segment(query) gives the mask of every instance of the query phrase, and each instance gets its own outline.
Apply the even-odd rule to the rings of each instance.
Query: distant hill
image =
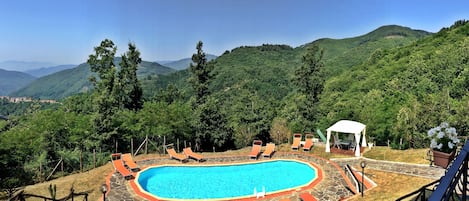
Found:
[[[175,61],[166,61],[158,62],[166,66],[170,67],[174,69],[179,70],[187,69],[192,61],[192,58],[186,58]],[[217,58],[217,56],[216,55],[206,54],[206,57],[208,61],[210,61]]]
[[[10,94],[12,96],[26,96],[43,99],[53,99],[57,100],[80,92],[84,92],[90,90],[92,86],[88,79],[92,74],[89,66],[86,62],[74,68],[61,71],[39,78],[30,84],[21,89]],[[177,71],[176,70],[153,62],[142,61],[137,72],[138,77],[153,76],[166,74]],[[114,63],[118,64],[120,62],[120,58],[116,58]]]
[[[19,71],[23,72],[30,69],[36,69],[41,67],[50,66],[54,66],[55,64],[47,62],[43,62],[27,61],[19,61],[9,60],[11,61],[6,61],[0,62],[0,69],[10,70],[15,71]]]
[[[332,75],[336,74],[349,67],[354,66],[363,62],[374,52],[378,49],[385,50],[404,46],[424,37],[431,35],[432,33],[420,30],[416,30],[406,27],[395,25],[389,25],[385,26],[382,26],[365,35],[350,38],[340,39],[320,39],[300,47],[299,49],[305,49],[311,45],[318,45],[324,49],[326,67],[331,74]]]
[[[36,79],[36,78],[28,74],[16,71],[11,71],[0,69],[0,96],[4,96],[23,87],[27,85]]]
[[[24,71],[24,72],[29,74],[35,77],[41,77],[60,71],[73,68],[77,66],[77,65],[70,64],[68,65],[61,65],[48,67],[44,67],[40,68],[32,69]]]

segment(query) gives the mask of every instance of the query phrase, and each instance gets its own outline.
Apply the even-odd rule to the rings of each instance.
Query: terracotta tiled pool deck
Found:
[[[339,159],[333,159],[329,160],[318,157],[317,156],[299,151],[300,152],[276,152],[272,158],[277,159],[295,159],[311,163],[318,167],[322,170],[322,179],[307,187],[272,195],[268,195],[264,198],[256,199],[255,197],[250,200],[268,200],[275,201],[287,198],[291,200],[299,200],[300,193],[309,193],[318,200],[345,200],[354,195],[351,189],[353,189],[352,183],[346,177],[343,168],[347,163],[355,167],[362,159],[367,161],[367,168],[378,170],[429,178],[438,179],[443,175],[445,170],[441,168],[431,167],[427,165],[421,165],[392,162],[375,160],[358,157]],[[137,194],[134,189],[136,185],[131,181],[125,180],[119,173],[113,172],[108,176],[107,183],[110,189],[106,197],[106,201],[139,200],[153,200],[150,198],[145,198]],[[192,160],[186,164],[196,165],[228,163],[239,162],[247,162],[252,161],[247,155],[225,156],[207,157],[207,161],[202,163]],[[138,165],[142,167],[165,164],[182,164],[178,161],[169,159],[169,157],[159,157],[137,161]],[[271,159],[259,157],[259,160],[271,160]]]

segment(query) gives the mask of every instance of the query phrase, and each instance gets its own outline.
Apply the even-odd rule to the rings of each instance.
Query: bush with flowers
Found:
[[[434,150],[440,151],[446,153],[450,153],[456,149],[457,145],[460,141],[457,137],[457,133],[455,128],[454,127],[450,127],[448,123],[447,122],[443,122],[438,126],[429,130],[427,135],[431,138],[430,148]]]

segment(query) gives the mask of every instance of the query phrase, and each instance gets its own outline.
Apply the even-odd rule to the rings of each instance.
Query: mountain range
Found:
[[[310,46],[316,45],[324,50],[324,62],[328,78],[339,74],[343,71],[364,62],[378,49],[385,50],[405,46],[422,38],[432,34],[428,32],[395,25],[389,25],[380,27],[365,35],[350,38],[338,39],[323,38],[294,48],[287,45],[277,45],[265,44],[261,46],[242,46],[226,52],[215,60],[216,64],[215,70],[217,75],[210,86],[212,91],[222,91],[227,94],[225,90],[236,91],[231,89],[250,88],[264,88],[256,91],[262,94],[261,98],[270,98],[275,97],[278,99],[284,98],[293,88],[290,84],[294,69],[301,65],[302,57]],[[161,89],[165,89],[168,84],[174,84],[179,88],[190,92],[190,88],[187,80],[190,74],[187,69],[172,74],[160,76],[159,80],[142,81],[147,89],[148,96],[152,96]]]
[[[348,119],[357,120],[367,125],[367,135],[371,136],[379,143],[391,142],[392,147],[404,137],[408,143],[422,142],[426,135],[425,129],[433,127],[444,121],[449,121],[463,133],[469,133],[469,110],[467,106],[469,99],[469,56],[468,51],[469,21],[462,20],[449,27],[433,33],[395,25],[383,26],[364,35],[350,38],[340,39],[324,38],[296,47],[286,45],[264,44],[260,46],[241,46],[225,52],[214,60],[213,78],[208,86],[212,99],[229,122],[246,125],[256,129],[268,132],[274,118],[281,118],[290,121],[288,129],[301,131],[307,129],[326,128],[339,119]],[[305,108],[301,104],[306,96],[297,92],[298,88],[292,81],[295,77],[295,73],[303,63],[303,58],[312,46],[319,46],[323,51],[324,77],[325,83],[316,108],[318,118],[313,128],[302,128],[294,121]],[[86,84],[90,69],[83,63],[80,68],[73,68],[88,73],[62,71],[45,77],[41,82],[36,82],[18,91],[23,96],[28,96],[55,99],[89,90],[90,86]],[[178,71],[164,66],[160,74],[152,74],[142,69],[140,76],[146,98],[172,95],[189,99],[193,94],[192,88],[188,80],[190,73],[188,69]],[[408,147],[423,147],[423,144],[403,144]],[[235,129],[241,125],[234,125]]]
[[[71,64],[67,64],[69,65],[62,65],[47,67],[43,67],[39,68],[31,69],[24,71],[24,72],[29,74],[33,76],[38,78],[44,76],[48,75],[64,70],[73,68],[77,66],[78,65]]]
[[[11,71],[0,69],[0,96],[8,95],[10,93],[14,91],[18,90],[34,81],[36,78],[33,76],[29,75],[29,74],[16,71]]]
[[[23,96],[44,99],[53,99],[57,100],[74,94],[91,90],[92,86],[88,79],[92,74],[89,66],[87,63],[83,63],[74,68],[64,70],[45,76],[39,78],[35,80],[28,85],[10,94],[10,96]],[[141,79],[147,76],[157,76],[162,74],[166,74],[177,71],[173,69],[159,64],[155,62],[142,61],[138,68],[137,75]],[[120,58],[116,58],[114,63],[118,64],[120,62]]]
[[[22,72],[33,69],[37,69],[43,67],[51,66],[55,66],[55,64],[48,62],[27,61],[22,61],[10,60],[8,61],[6,61],[0,62],[0,69],[2,69],[12,71],[18,71]]]
[[[342,39],[331,39],[325,38],[294,48],[287,45],[275,45],[265,44],[261,46],[242,46],[226,52],[221,56],[216,58],[216,68],[217,76],[211,87],[215,91],[225,89],[239,88],[248,85],[263,86],[275,79],[275,83],[265,91],[266,95],[271,94],[275,97],[282,98],[292,89],[289,83],[293,70],[300,65],[302,56],[310,45],[317,45],[324,49],[324,60],[329,76],[338,74],[344,70],[363,62],[377,49],[391,49],[409,44],[432,33],[395,25],[381,27],[367,34],[357,37]],[[87,79],[91,74],[88,64],[81,64],[75,68],[62,71],[39,78],[25,87],[11,94],[13,96],[27,96],[46,99],[59,99],[77,93],[89,90],[91,86]],[[143,62],[139,71],[144,86],[145,94],[150,96],[158,92],[160,88],[165,88],[167,84],[172,83],[186,90],[190,90],[186,81],[189,74],[187,68],[192,59],[187,58],[162,65],[150,62]],[[215,59],[214,55],[207,55],[208,59]],[[174,69],[183,69],[176,74]],[[157,79],[151,77],[158,74]],[[171,68],[165,66],[173,66]]]

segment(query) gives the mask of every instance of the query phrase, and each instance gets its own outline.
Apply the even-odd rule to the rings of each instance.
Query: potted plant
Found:
[[[447,122],[443,122],[438,126],[433,128],[428,131],[428,135],[431,139],[430,148],[432,149],[434,161],[434,164],[446,169],[449,164],[454,158],[457,146],[460,141],[457,137],[457,133],[455,127],[450,127]]]

